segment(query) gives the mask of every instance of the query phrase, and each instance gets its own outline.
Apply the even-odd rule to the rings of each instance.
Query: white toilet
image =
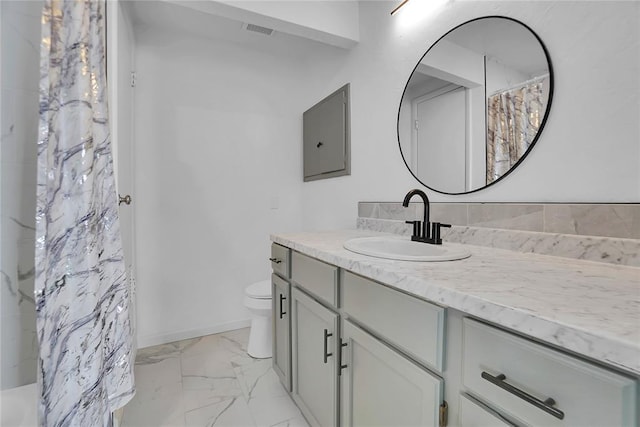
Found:
[[[245,294],[244,305],[252,312],[252,319],[247,351],[249,355],[255,358],[267,358],[272,357],[272,301],[271,280],[265,280],[248,286],[245,290]]]

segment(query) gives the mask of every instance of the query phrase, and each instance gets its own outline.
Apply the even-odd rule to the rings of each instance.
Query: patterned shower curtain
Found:
[[[106,93],[105,30],[105,0],[45,0],[42,19],[36,230],[36,281],[35,285],[37,330],[39,342],[38,379],[40,396],[39,409],[40,424],[46,426],[110,426],[112,411],[124,405],[134,394],[133,363],[135,352],[130,314],[130,287],[126,277],[120,233],[110,139]]]
[[[543,79],[537,79],[523,86],[497,93],[488,98],[488,118],[486,183],[489,184],[498,179],[513,167],[529,148],[539,129],[544,114],[543,95]]]

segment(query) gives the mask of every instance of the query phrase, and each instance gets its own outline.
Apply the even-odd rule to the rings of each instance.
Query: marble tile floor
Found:
[[[122,421],[122,427],[199,426],[272,427],[308,427],[307,423],[281,384],[271,365],[272,359],[253,359],[245,353],[250,329],[247,328],[138,350],[135,368],[137,393],[131,402],[125,406]]]

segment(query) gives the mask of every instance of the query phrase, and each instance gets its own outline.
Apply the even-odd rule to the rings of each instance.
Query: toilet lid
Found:
[[[271,280],[266,280],[264,281],[258,282],[248,286],[245,290],[246,295],[252,298],[267,299],[272,298],[271,289]]]

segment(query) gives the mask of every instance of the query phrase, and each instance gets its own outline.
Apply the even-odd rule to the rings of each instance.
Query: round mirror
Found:
[[[521,163],[539,138],[549,113],[553,90],[553,74],[548,52],[539,38],[529,27],[511,18],[492,16],[471,20],[451,30],[430,47],[417,64],[405,87],[398,114],[398,139],[403,158],[410,171],[423,185],[437,192],[448,194],[462,194],[477,191],[502,179]]]

